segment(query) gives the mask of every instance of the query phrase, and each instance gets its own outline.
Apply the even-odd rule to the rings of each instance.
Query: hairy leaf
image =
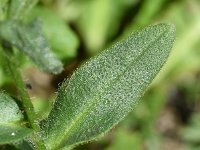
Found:
[[[3,144],[15,141],[22,139],[27,136],[33,132],[32,130],[23,126],[23,116],[21,112],[18,107],[18,106],[12,98],[4,93],[0,93],[0,144]]]
[[[113,46],[92,59],[82,66],[73,74],[69,80],[64,82],[61,87],[53,109],[44,125],[44,140],[48,149],[57,149],[65,146],[69,146],[87,141],[92,140],[102,135],[109,130],[127,115],[134,107],[144,92],[144,91],[157,74],[166,61],[173,44],[175,36],[175,30],[174,26],[167,24],[157,24],[159,25],[150,26],[130,36],[126,39],[117,43]]]
[[[63,70],[62,64],[54,55],[51,51],[45,38],[43,34],[42,33],[40,24],[38,20],[36,20],[31,23],[32,24],[26,25],[21,22],[15,21],[11,21],[1,22],[0,25],[0,38],[9,42],[23,52],[36,64],[43,70],[47,72],[55,73],[59,73]]]

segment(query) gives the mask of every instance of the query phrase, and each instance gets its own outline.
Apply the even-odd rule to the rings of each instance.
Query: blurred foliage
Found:
[[[132,149],[137,150],[141,150],[142,148],[142,142],[140,137],[141,137],[140,133],[135,132],[131,133],[126,130],[125,130],[122,128],[115,131],[115,135],[112,145],[105,149],[108,150],[128,150]]]
[[[29,21],[37,17],[39,17],[42,23],[43,32],[44,32],[49,41],[49,43],[52,47],[53,51],[58,55],[60,59],[65,60],[67,60],[73,58],[77,55],[77,49],[79,44],[77,36],[75,34],[65,22],[64,20],[63,20],[57,15],[52,11],[50,9],[43,7],[35,7],[27,18]]]
[[[53,76],[48,75],[43,77],[42,73],[37,73],[37,77],[26,74],[31,65],[24,57],[19,54],[19,66],[26,66],[24,71],[23,71],[26,81],[33,83],[33,89],[29,90],[32,96],[37,97],[34,103],[35,108],[38,112],[38,116],[46,117],[49,108],[52,102],[45,102],[46,97],[40,97],[42,94],[38,92],[38,88],[49,93],[45,95],[51,95],[50,93],[56,91],[48,88],[54,87],[67,76],[82,62],[118,40],[125,37],[139,28],[152,24],[160,22],[170,22],[176,25],[177,35],[175,45],[168,61],[142,99],[138,107],[122,122],[105,137],[99,141],[79,146],[75,149],[116,150],[120,149],[129,150],[199,150],[200,145],[200,74],[200,1],[198,0],[40,0],[38,4],[27,17],[25,21],[30,21],[36,17],[40,18],[43,31],[55,53],[66,65],[65,70],[61,75]],[[10,91],[15,90],[6,73],[0,54],[0,88],[4,90],[9,88]],[[7,13],[6,0],[0,0],[0,21],[4,18]],[[43,112],[41,110],[46,109],[46,105],[48,109]],[[38,101],[42,98],[42,102]]]

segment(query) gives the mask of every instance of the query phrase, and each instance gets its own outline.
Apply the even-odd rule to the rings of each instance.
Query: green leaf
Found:
[[[24,138],[33,132],[32,130],[23,126],[23,116],[18,106],[12,98],[4,93],[1,92],[0,95],[0,144],[10,143],[11,142],[23,139]]]
[[[32,130],[28,128],[17,126],[16,126],[12,124],[11,125],[9,124],[1,125],[0,123],[0,145],[3,144],[14,142],[20,140],[21,140],[26,137],[33,133],[33,130]]]
[[[4,93],[0,92],[0,122],[1,124],[4,123],[16,122],[22,120],[23,118],[23,116],[20,110],[19,109],[19,108],[15,101],[9,96]]]
[[[64,82],[59,90],[58,95],[53,108],[47,120],[44,124],[44,140],[48,149],[58,149],[63,147],[81,143],[95,139],[101,136],[113,127],[129,113],[134,107],[148,86],[157,74],[166,61],[172,47],[175,37],[175,30],[174,26],[167,24],[157,24],[159,25],[150,26],[130,36],[126,39],[116,44],[110,48],[104,51],[99,55],[95,57],[82,66],[73,74],[69,80]]]
[[[63,68],[61,63],[54,55],[51,51],[45,38],[43,34],[42,33],[40,24],[38,20],[35,20],[35,21],[28,25],[26,25],[21,22],[15,21],[11,21],[1,22],[0,25],[0,37],[4,40],[5,40],[9,42],[23,52],[38,66],[43,70],[47,72],[54,73],[56,74],[61,72]]]

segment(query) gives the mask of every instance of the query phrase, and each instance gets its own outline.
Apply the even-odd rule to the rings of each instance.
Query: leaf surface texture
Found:
[[[92,140],[102,135],[109,130],[127,115],[134,107],[148,86],[157,74],[167,59],[173,44],[175,36],[175,29],[173,25],[167,24],[157,24],[159,25],[150,26],[136,33],[131,35],[123,41],[117,43],[97,56],[91,59],[75,71],[71,78],[63,83],[59,90],[58,95],[53,108],[44,126],[44,140],[48,149],[56,149]]]

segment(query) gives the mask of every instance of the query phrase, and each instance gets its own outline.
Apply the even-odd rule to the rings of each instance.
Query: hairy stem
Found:
[[[35,114],[34,109],[27,91],[23,80],[21,74],[19,70],[14,62],[14,60],[15,60],[13,55],[10,51],[9,53],[9,49],[3,48],[3,53],[5,61],[7,64],[8,70],[16,85],[19,97],[22,103],[24,111],[25,111],[25,115],[27,118],[28,123],[29,121],[29,126],[35,131],[34,136],[33,134],[32,139],[35,144],[37,148],[37,149],[41,150],[46,149],[42,141],[38,135],[36,134],[40,132],[40,128],[38,124],[37,123]]]

